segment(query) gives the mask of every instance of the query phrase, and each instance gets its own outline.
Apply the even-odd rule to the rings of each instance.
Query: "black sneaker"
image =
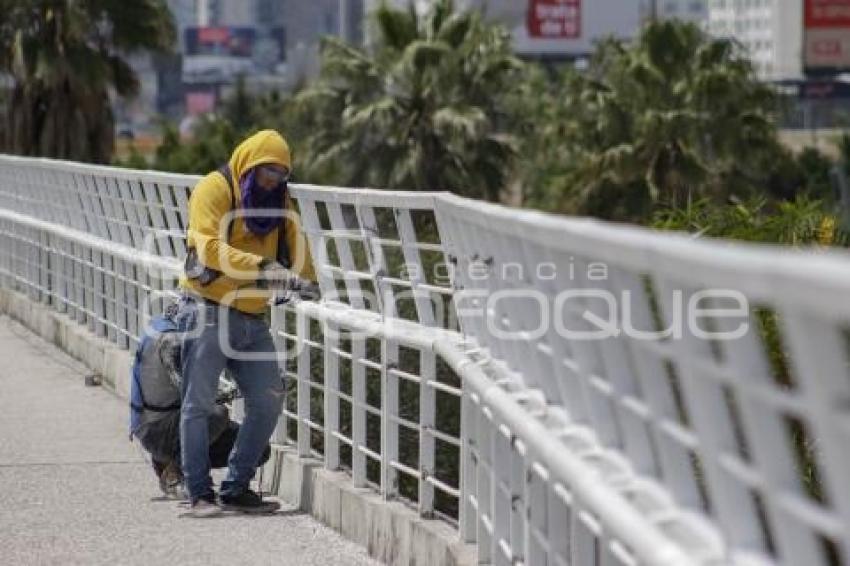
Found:
[[[191,517],[202,518],[214,517],[221,514],[222,508],[218,503],[214,492],[211,492],[199,497],[191,499],[190,509],[188,513]]]
[[[222,509],[226,510],[252,514],[267,514],[276,512],[280,507],[280,503],[273,501],[265,501],[255,492],[250,489],[247,489],[236,495],[231,495],[221,494],[219,497]]]

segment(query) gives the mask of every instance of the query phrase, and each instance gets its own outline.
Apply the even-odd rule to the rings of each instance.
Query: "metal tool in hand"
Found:
[[[262,286],[273,291],[272,303],[276,305],[288,302],[296,297],[302,300],[319,300],[321,293],[317,283],[300,278],[291,271],[276,262],[271,262],[262,268],[259,279]]]

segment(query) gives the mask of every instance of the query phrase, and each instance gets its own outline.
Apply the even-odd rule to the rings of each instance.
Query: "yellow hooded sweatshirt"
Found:
[[[227,216],[232,210],[229,184],[219,172],[213,172],[201,179],[191,193],[189,203],[189,225],[187,235],[187,246],[197,250],[199,260],[205,266],[219,271],[223,274],[204,287],[197,281],[181,277],[180,286],[206,298],[251,314],[258,314],[264,311],[270,296],[268,291],[257,289],[256,282],[259,272],[259,264],[265,259],[274,260],[277,255],[279,228],[264,236],[257,236],[247,230],[243,218],[238,213],[233,216],[233,225],[229,245],[227,241]],[[229,164],[233,177],[236,208],[241,210],[241,192],[239,181],[246,172],[261,164],[276,164],[291,169],[291,159],[289,147],[281,135],[272,130],[263,130],[243,141],[233,152]],[[300,223],[292,208],[288,193],[285,198],[284,208],[288,209],[284,222],[285,240],[288,245],[294,271],[303,278],[315,281],[316,277],[306,240],[301,232]]]

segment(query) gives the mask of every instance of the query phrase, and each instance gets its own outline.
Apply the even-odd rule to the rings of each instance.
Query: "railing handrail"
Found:
[[[789,290],[800,289],[799,283],[820,285],[825,290],[846,292],[850,274],[850,252],[840,249],[813,246],[803,247],[703,237],[676,231],[661,231],[635,225],[610,222],[587,217],[569,217],[533,210],[512,208],[496,204],[476,201],[449,194],[442,194],[438,197],[441,203],[466,214],[465,220],[478,226],[498,229],[499,223],[489,219],[522,222],[528,229],[522,237],[539,244],[554,247],[568,238],[578,247],[592,247],[593,259],[601,261],[616,259],[628,267],[641,268],[656,262],[654,268],[666,274],[676,275],[684,271],[682,265],[717,277],[718,268],[734,273],[729,280],[739,284],[741,276],[765,281],[767,286],[775,284],[777,276],[789,279]],[[562,239],[552,239],[556,232]],[[750,291],[758,292],[754,286]]]

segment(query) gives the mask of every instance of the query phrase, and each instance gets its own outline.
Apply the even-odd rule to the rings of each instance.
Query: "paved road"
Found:
[[[4,565],[111,565],[268,565],[356,565],[377,564],[361,549],[299,511],[285,509],[274,517],[229,516],[210,519],[180,518],[181,510],[174,501],[152,501],[159,493],[155,479],[138,446],[129,442],[126,434],[127,404],[100,387],[84,387],[85,368],[6,317],[0,317],[0,562]]]

